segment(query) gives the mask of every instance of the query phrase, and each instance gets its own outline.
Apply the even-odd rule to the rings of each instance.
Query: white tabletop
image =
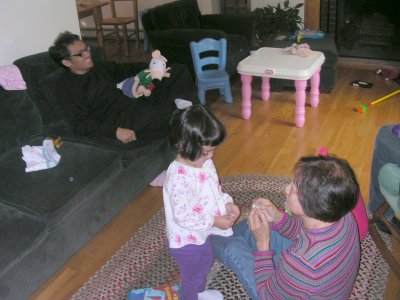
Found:
[[[313,75],[324,62],[325,58],[323,53],[318,51],[313,51],[313,55],[304,57],[297,55],[288,54],[283,48],[277,48],[263,47],[251,53],[252,54],[240,62],[237,67],[238,73],[240,74],[256,76],[295,80],[309,80]]]

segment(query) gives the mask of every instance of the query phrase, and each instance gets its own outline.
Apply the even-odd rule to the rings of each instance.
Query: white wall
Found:
[[[75,0],[12,0],[10,1],[0,0],[0,35],[1,39],[0,46],[0,65],[9,65],[16,59],[21,57],[39,52],[46,51],[60,32],[67,30],[79,34],[79,25],[76,8]]]
[[[220,11],[220,1],[218,0],[198,0],[198,5],[200,10],[202,14],[208,14],[219,13]]]
[[[75,33],[80,34],[79,20],[77,14],[75,0],[0,0],[0,66],[11,64],[14,60],[24,56],[40,52],[46,51],[59,33],[67,30]],[[200,10],[203,14],[218,13],[220,9],[219,0],[198,0]],[[174,1],[175,0],[141,0],[139,3],[139,10]],[[87,18],[92,21],[92,16]],[[251,0],[254,1],[263,1],[259,0]]]
[[[220,11],[220,0],[197,0],[199,8],[202,14],[206,14],[217,13]],[[92,15],[84,18],[80,19],[80,26],[85,36],[95,36],[94,29],[94,23]],[[142,0],[138,2],[138,8],[139,12],[145,9],[154,7],[160,5],[175,1],[176,0]],[[121,2],[116,4],[117,14],[123,15],[125,11],[127,15],[131,15],[132,5],[128,3]],[[102,11],[103,17],[107,17],[111,16],[110,6],[103,6]],[[142,28],[141,23],[139,28]]]

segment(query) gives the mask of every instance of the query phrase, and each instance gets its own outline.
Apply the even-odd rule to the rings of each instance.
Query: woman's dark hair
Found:
[[[179,109],[175,111],[170,120],[170,128],[169,141],[171,146],[175,148],[183,158],[193,161],[199,158],[203,155],[203,146],[210,146],[214,147],[220,144],[226,136],[226,130],[224,126],[206,107],[199,105],[194,105],[183,109]]]
[[[310,217],[326,222],[335,222],[352,210],[356,206],[358,198],[360,192],[359,185],[354,172],[346,160],[338,158],[334,156],[307,156],[300,159],[295,167],[294,182],[297,188],[299,201],[305,214]]]
[[[75,34],[66,31],[64,32],[59,34],[55,40],[53,45],[49,48],[49,53],[52,58],[59,64],[62,65],[62,60],[70,58],[70,53],[68,47],[68,46],[76,41],[80,41],[81,40],[79,36]]]

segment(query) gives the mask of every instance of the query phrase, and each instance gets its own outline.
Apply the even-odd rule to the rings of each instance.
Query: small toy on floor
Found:
[[[357,111],[363,113],[367,111],[367,108],[372,106],[393,96],[399,93],[400,93],[400,90],[398,90],[396,91],[378,99],[374,101],[369,103],[370,104],[361,104],[357,107]]]
[[[153,299],[164,300],[177,300],[181,299],[180,290],[180,284],[174,285],[168,285],[160,286],[155,288],[151,288],[135,289],[128,292],[128,300],[149,300]]]
[[[378,68],[375,72],[376,75],[381,75],[384,79],[385,80],[392,80],[397,79],[399,75],[399,71],[398,68],[394,67],[387,67],[385,68]]]
[[[371,83],[358,80],[355,80],[351,82],[351,85],[356,87],[369,88],[370,88],[374,85]]]

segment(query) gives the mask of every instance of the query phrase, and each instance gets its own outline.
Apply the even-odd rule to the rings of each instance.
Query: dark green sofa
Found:
[[[29,89],[21,91],[7,91],[0,87],[0,260],[0,299],[26,299],[119,212],[141,192],[172,160],[174,156],[168,145],[167,137],[145,144],[132,143],[125,145],[115,140],[75,137],[66,123],[46,96],[43,84],[47,76],[59,68],[45,52],[19,59],[15,63],[20,69]],[[54,168],[35,172],[25,173],[25,163],[22,159],[21,145],[40,145],[47,136],[61,136],[63,142],[59,151],[61,158],[60,163]],[[102,52],[98,50],[95,59],[102,59]]]
[[[237,15],[210,14],[202,16],[198,6],[197,0],[178,0],[155,7],[145,12],[142,16],[142,24],[153,49],[158,49],[167,58],[169,63],[182,63],[189,67],[193,77],[195,78],[190,49],[190,41],[198,41],[207,37],[216,39],[227,38],[227,71],[231,76],[237,73],[236,67],[239,62],[250,54],[250,50],[254,37],[253,30],[254,19],[251,14]]]

